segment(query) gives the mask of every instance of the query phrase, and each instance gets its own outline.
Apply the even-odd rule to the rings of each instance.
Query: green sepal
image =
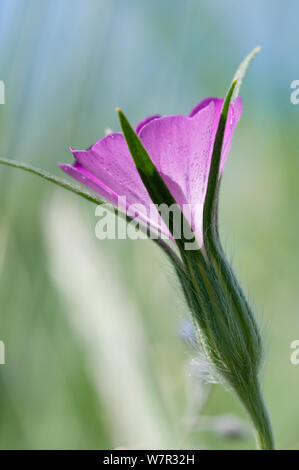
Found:
[[[79,186],[64,179],[51,174],[46,171],[18,161],[6,159],[0,159],[0,164],[1,164],[22,170],[35,175],[58,186],[76,194],[86,200],[98,205],[108,203],[105,201],[83,189]],[[182,263],[174,251],[165,241],[160,238],[154,238],[154,242],[160,246],[172,262],[176,269],[183,271]],[[128,215],[125,215],[112,206],[111,209],[119,216],[124,217],[129,224],[133,219]],[[110,208],[108,204],[107,208]],[[148,234],[147,231],[144,232]]]
[[[239,94],[243,79],[251,62],[260,51],[261,50],[260,46],[258,46],[252,50],[241,63],[238,68],[234,76],[233,80],[237,80],[237,84],[235,88],[233,93],[232,100],[234,100]]]
[[[231,85],[226,96],[222,109],[218,126],[215,139],[211,161],[211,164],[209,174],[207,190],[204,204],[203,217],[203,234],[204,244],[208,243],[208,242],[212,229],[218,230],[215,226],[215,220],[217,220],[217,207],[218,193],[219,175],[221,156],[224,136],[228,114],[229,107],[231,100],[237,81],[235,79]]]
[[[54,184],[74,193],[89,201],[98,204],[102,204],[106,202],[97,197],[92,195],[87,191],[83,189],[79,186],[69,182],[63,178],[58,177],[53,175],[46,171],[32,166],[25,163],[13,160],[4,159],[0,159],[0,164],[1,164],[15,168],[17,168],[30,173],[38,176],[47,181],[54,183]]]
[[[219,174],[222,148],[226,123],[227,119],[230,102],[234,100],[239,95],[240,89],[243,79],[250,64],[255,57],[260,51],[260,47],[258,46],[251,51],[241,63],[236,71],[232,82],[227,93],[223,106],[215,139],[213,150],[207,190],[204,206],[203,219],[203,230],[204,242],[208,247],[211,237],[218,240],[218,228],[217,224],[218,218],[218,199],[220,183],[219,178]]]
[[[159,206],[165,204],[169,207],[177,204],[147,152],[142,143],[130,124],[123,112],[118,107],[117,110],[121,126],[129,149],[137,170],[153,203],[156,205],[159,210]],[[184,253],[184,242],[191,243],[192,239],[185,240],[183,235],[184,233],[184,227],[189,227],[190,233],[193,232],[181,210],[180,213],[180,236],[176,233],[172,210],[169,213],[169,220],[163,222],[169,223],[168,227],[171,233],[174,237],[181,252]],[[163,219],[163,212],[159,211],[161,216]],[[193,242],[195,239],[195,234],[194,236]]]

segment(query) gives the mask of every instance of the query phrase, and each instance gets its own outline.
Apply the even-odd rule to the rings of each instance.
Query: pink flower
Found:
[[[184,212],[193,230],[200,245],[202,244],[202,213],[207,187],[213,147],[224,99],[216,98],[206,98],[194,107],[189,116],[180,115],[162,116],[156,115],[145,119],[137,125],[136,132],[176,202]],[[157,218],[150,218],[150,207],[152,202],[135,166],[124,137],[122,133],[111,133],[97,142],[86,150],[71,150],[75,158],[74,164],[59,164],[63,171],[113,204],[117,205],[119,196],[125,196],[127,207],[138,204],[137,216],[152,227],[157,229]],[[221,154],[220,174],[222,173],[231,145],[233,134],[242,112],[242,102],[239,96],[230,106]],[[160,219],[160,226],[163,232],[169,232]],[[185,213],[184,205],[192,209]]]

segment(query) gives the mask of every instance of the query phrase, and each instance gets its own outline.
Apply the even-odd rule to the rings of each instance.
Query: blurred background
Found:
[[[292,365],[290,343],[299,338],[298,291],[298,141],[299,107],[290,103],[290,83],[299,78],[298,60],[299,38],[297,33],[299,6],[297,0],[289,0],[285,6],[281,1],[189,0],[0,0],[0,78],[5,84],[5,104],[0,106],[0,157],[22,160],[61,175],[56,163],[73,161],[68,146],[84,149],[103,136],[106,128],[120,130],[114,107],[121,105],[133,124],[150,114],[188,113],[199,100],[210,95],[223,96],[238,64],[253,47],[261,45],[262,51],[247,74],[242,90],[244,113],[236,132],[230,157],[223,177],[220,213],[222,239],[244,288],[255,307],[265,340],[266,354],[262,380],[278,448],[299,449],[299,366]],[[0,339],[5,343],[6,365],[0,365],[0,449],[218,448],[254,448],[254,441],[247,418],[236,399],[219,385],[205,386],[198,376],[192,348],[182,339],[182,331],[188,331],[186,311],[172,270],[158,248],[150,241],[98,241],[94,233],[96,219],[92,205],[35,177],[10,168],[0,167]]]

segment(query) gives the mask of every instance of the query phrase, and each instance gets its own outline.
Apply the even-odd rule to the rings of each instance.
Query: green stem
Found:
[[[251,382],[249,388],[248,387],[244,393],[237,392],[247,411],[251,419],[255,429],[256,433],[256,438],[257,448],[260,450],[274,450],[274,441],[271,423],[267,409],[265,405],[260,385],[258,380],[256,380]]]

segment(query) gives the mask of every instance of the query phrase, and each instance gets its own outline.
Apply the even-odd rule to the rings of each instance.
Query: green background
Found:
[[[221,237],[238,276],[254,307],[263,332],[266,352],[261,376],[278,448],[299,448],[299,367],[290,363],[291,342],[299,338],[298,291],[298,139],[299,107],[290,103],[290,83],[298,78],[298,2],[211,0],[0,0],[0,78],[5,84],[5,105],[0,106],[0,157],[22,160],[60,175],[57,163],[73,161],[68,146],[85,149],[105,134],[105,128],[120,130],[114,107],[121,106],[134,124],[146,115],[186,113],[204,96],[223,96],[238,64],[251,49],[259,44],[263,49],[248,72],[242,90],[244,112],[236,132],[230,157],[223,176],[220,209]],[[219,385],[208,387],[202,384],[196,368],[196,352],[182,340],[180,332],[187,315],[174,274],[160,250],[150,241],[98,241],[93,233],[97,219],[92,205],[35,177],[10,168],[0,167],[0,337],[6,347],[6,365],[0,365],[0,449],[89,448],[254,448],[254,440],[245,414],[234,397]]]

